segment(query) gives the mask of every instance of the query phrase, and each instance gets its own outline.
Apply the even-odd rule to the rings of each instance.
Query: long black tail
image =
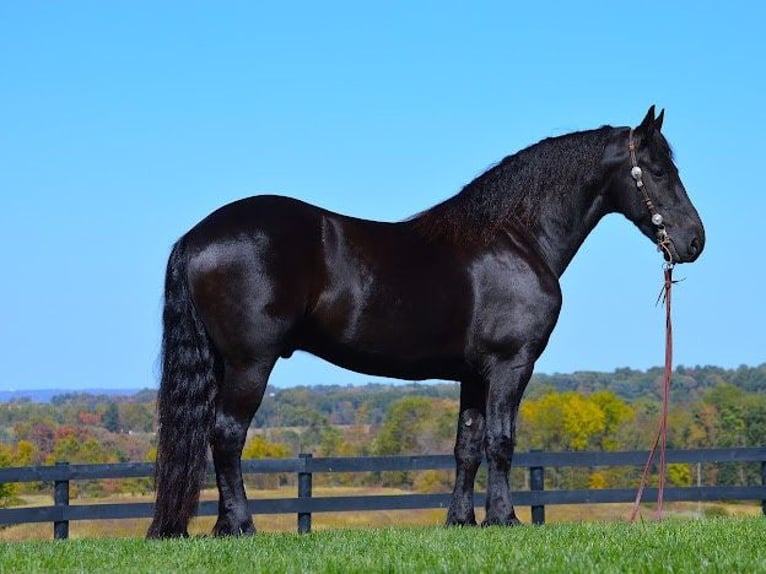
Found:
[[[215,413],[215,397],[217,389],[215,352],[205,329],[195,310],[190,293],[187,274],[187,257],[183,238],[172,249],[166,272],[162,348],[162,374],[158,398],[159,434],[155,478],[157,496],[154,518],[146,536],[150,538],[163,538],[187,535],[188,522],[196,512],[201,488],[205,476],[208,446]]]

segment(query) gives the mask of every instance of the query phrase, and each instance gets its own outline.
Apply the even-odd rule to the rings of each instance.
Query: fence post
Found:
[[[68,477],[65,479],[57,479],[54,483],[54,506],[62,508],[62,515],[69,505],[70,497],[68,474],[68,462],[56,462],[56,466]],[[67,539],[69,535],[69,520],[54,521],[54,539]]]
[[[312,496],[312,473],[308,471],[308,464],[313,455],[309,453],[300,453],[299,456],[303,463],[303,471],[298,473],[298,499],[310,499]],[[301,534],[309,533],[311,530],[311,512],[298,512],[298,532]]]
[[[544,490],[544,468],[541,466],[532,466],[529,468],[530,486],[530,490],[539,492]],[[541,504],[531,506],[531,510],[532,524],[541,525],[545,523],[545,506]],[[537,453],[542,452],[538,449],[531,449],[530,453]]]

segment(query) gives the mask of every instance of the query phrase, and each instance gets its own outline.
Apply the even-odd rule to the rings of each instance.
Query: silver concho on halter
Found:
[[[628,147],[632,166],[630,173],[632,178],[635,182],[637,188],[641,193],[644,199],[644,202],[650,214],[652,223],[657,229],[656,237],[658,251],[664,253],[667,261],[666,266],[673,268],[673,258],[669,246],[671,240],[664,226],[664,220],[661,214],[658,213],[644,185],[642,169],[638,165],[633,137],[633,129],[631,129],[629,134]]]
[[[636,185],[640,188],[643,187],[642,175],[642,169],[638,165],[634,165],[631,170],[631,174],[632,178],[636,181]]]
[[[637,164],[631,168],[631,177],[635,180],[637,188],[641,189],[644,187],[643,178],[643,173],[641,168]],[[663,224],[663,219],[662,215],[658,213],[654,213],[651,217],[652,223],[657,227],[661,227]]]

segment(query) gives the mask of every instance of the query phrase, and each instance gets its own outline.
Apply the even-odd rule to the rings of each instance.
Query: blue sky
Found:
[[[700,261],[676,270],[685,280],[674,293],[675,364],[754,365],[764,362],[764,174],[766,148],[764,3],[756,2],[493,2],[277,3],[245,2],[42,2],[5,0],[0,6],[0,248],[0,389],[119,387],[156,387],[164,265],[172,242],[201,218],[227,201],[264,192],[290,195],[346,214],[382,220],[403,219],[450,196],[496,161],[543,138],[602,125],[637,125],[652,102],[666,109],[665,133],[674,148],[683,180],[706,225],[708,244]],[[652,366],[663,362],[663,311],[653,305],[661,282],[661,263],[651,244],[621,216],[609,216],[588,239],[562,280],[565,301],[560,322],[536,370],[547,373]],[[364,383],[373,378],[337,369],[316,359],[297,355],[276,365],[272,384]]]

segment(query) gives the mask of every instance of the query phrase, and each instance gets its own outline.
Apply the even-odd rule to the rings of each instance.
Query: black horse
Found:
[[[652,240],[659,240],[666,259],[673,263],[694,261],[705,246],[703,225],[684,188],[661,130],[663,112],[656,119],[653,106],[636,129],[608,127],[547,139],[502,160],[446,201],[408,220],[394,223],[373,222],[340,215],[296,200],[277,196],[252,197],[224,206],[200,222],[175,244],[168,262],[165,290],[162,376],[159,394],[159,441],[156,472],[157,502],[148,537],[183,536],[196,509],[206,466],[207,447],[211,445],[220,497],[215,535],[255,533],[241,477],[240,458],[249,425],[260,403],[275,361],[300,349],[357,372],[413,380],[433,378],[460,381],[461,387],[456,447],[456,479],[446,523],[474,525],[473,482],[484,452],[488,465],[485,524],[517,524],[507,481],[515,442],[515,421],[524,389],[557,321],[562,300],[558,280],[589,233],[606,213],[620,212]]]

